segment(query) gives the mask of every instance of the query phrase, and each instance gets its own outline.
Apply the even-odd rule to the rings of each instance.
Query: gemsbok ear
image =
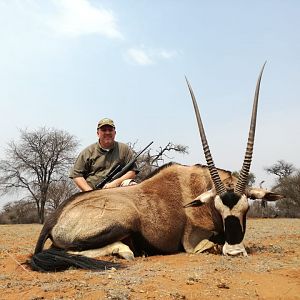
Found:
[[[184,208],[189,207],[195,207],[200,206],[204,204],[209,202],[210,201],[215,197],[217,193],[215,188],[212,189],[203,193],[197,197],[191,202],[185,205]]]
[[[285,198],[285,196],[280,194],[275,193],[259,188],[249,188],[246,192],[246,196],[251,199],[258,199],[270,201],[274,201],[279,200]]]

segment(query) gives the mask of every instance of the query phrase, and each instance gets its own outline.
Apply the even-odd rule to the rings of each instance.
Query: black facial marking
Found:
[[[243,239],[244,235],[239,219],[236,217],[231,215],[225,218],[225,239],[227,243],[233,245],[241,243]]]
[[[224,245],[225,241],[225,236],[224,232],[220,232],[222,233],[218,233],[213,235],[209,238],[209,241],[211,241],[216,244],[220,245]]]
[[[236,194],[237,193],[231,192],[226,192],[225,194],[221,195],[221,199],[224,205],[225,205],[230,209],[231,209],[236,205],[239,200],[241,196]]]

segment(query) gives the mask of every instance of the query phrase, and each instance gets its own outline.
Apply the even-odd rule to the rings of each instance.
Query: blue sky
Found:
[[[125,142],[136,142],[139,149],[154,140],[154,148],[166,145],[169,141],[189,146],[189,155],[174,155],[172,160],[185,164],[205,163],[193,110],[184,75],[188,77],[196,96],[215,163],[219,167],[232,170],[240,169],[245,151],[253,97],[258,74],[263,63],[268,60],[262,80],[254,154],[251,171],[256,175],[258,184],[262,179],[271,184],[273,179],[263,170],[281,158],[300,168],[299,84],[300,72],[300,1],[198,1],[154,0],[150,1],[34,0],[0,0],[0,116],[0,156],[4,158],[4,149],[9,141],[18,139],[20,128],[34,129],[44,126],[63,129],[76,136],[81,141],[81,149],[96,140],[96,123],[103,117],[113,118],[117,126],[117,140]]]

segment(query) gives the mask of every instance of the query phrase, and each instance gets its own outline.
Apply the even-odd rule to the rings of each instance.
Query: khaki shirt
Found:
[[[89,185],[94,189],[96,185],[100,182],[106,177],[109,172],[119,164],[122,164],[123,168],[135,155],[129,146],[123,143],[117,142],[114,143],[114,147],[108,151],[101,148],[99,142],[97,142],[89,146],[82,151],[77,158],[73,167],[70,172],[69,177],[73,179],[77,177],[84,177]],[[137,174],[138,170],[136,163],[134,164],[131,170],[135,171]]]

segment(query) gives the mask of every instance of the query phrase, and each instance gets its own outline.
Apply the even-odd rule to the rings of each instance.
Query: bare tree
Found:
[[[282,178],[279,181],[279,182],[274,189],[277,192],[285,195],[285,199],[276,202],[276,206],[279,210],[281,212],[281,216],[286,217],[300,217],[300,169],[296,173]]]
[[[74,194],[78,192],[79,192],[79,190],[74,184],[72,180],[67,177],[63,178],[60,179],[62,180],[53,182],[49,185],[47,205],[46,204],[47,212],[51,212],[55,210],[56,210],[60,203],[72,196]]]
[[[279,177],[279,179],[281,179],[290,175],[295,171],[295,166],[294,168],[293,164],[286,162],[283,160],[278,160],[274,165],[265,168],[265,171],[270,174],[273,174]]]
[[[154,152],[151,148],[149,149],[139,157],[137,162],[139,166],[140,171],[136,178],[137,181],[141,181],[144,178],[150,173],[164,163],[167,158],[169,160],[173,158],[166,154],[168,154],[171,152],[175,152],[184,154],[188,154],[188,147],[186,146],[169,142],[168,144],[163,147],[159,147],[159,149]],[[135,150],[136,146],[135,142],[134,144],[129,144],[129,145],[133,150],[135,152],[139,152]]]
[[[20,130],[20,141],[17,143],[13,141],[9,143],[6,152],[6,159],[0,161],[0,190],[2,194],[13,193],[21,189],[25,190],[35,202],[40,223],[44,223],[45,207],[48,198],[49,188],[54,182],[58,182],[65,177],[68,172],[70,167],[74,160],[74,152],[78,145],[78,141],[75,137],[64,131],[42,127],[42,128],[32,131]]]
[[[300,170],[297,170],[294,165],[283,160],[279,160],[279,161],[270,167],[264,169],[269,173],[277,176],[276,182],[272,190],[285,196],[285,198],[276,202],[276,206],[278,210],[280,216],[285,217],[300,217]]]

